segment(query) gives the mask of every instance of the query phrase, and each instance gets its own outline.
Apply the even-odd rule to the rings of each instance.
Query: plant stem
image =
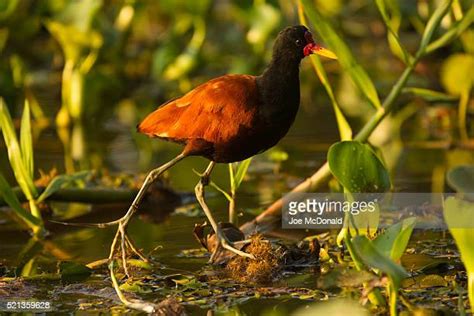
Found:
[[[237,216],[235,208],[235,201],[236,195],[234,191],[231,194],[231,198],[229,202],[229,222],[235,225],[237,225]]]
[[[474,308],[474,272],[468,270],[468,296],[471,308],[472,311]]]
[[[390,303],[390,316],[397,316],[397,309],[398,293],[398,289],[393,286],[393,280],[390,280],[390,283],[387,287],[387,291],[389,291]]]
[[[31,213],[34,217],[38,219],[41,224],[42,222],[42,218],[40,210],[39,210],[37,205],[35,201],[34,200],[30,200],[29,203]]]

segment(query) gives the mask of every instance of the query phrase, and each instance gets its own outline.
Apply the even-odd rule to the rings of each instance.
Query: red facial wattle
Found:
[[[311,54],[315,53],[315,51],[317,51],[321,49],[322,48],[314,43],[309,43],[304,47],[303,52],[305,57]]]
[[[310,32],[307,31],[304,36],[306,40],[306,44],[304,48],[303,49],[303,53],[305,57],[311,55],[311,54],[315,54],[326,57],[327,58],[333,59],[337,59],[337,56],[331,51],[315,43]]]
[[[320,46],[316,45],[312,37],[312,35],[311,33],[307,31],[304,36],[306,40],[306,44],[307,43],[303,50],[303,53],[305,57],[311,54],[320,49]]]

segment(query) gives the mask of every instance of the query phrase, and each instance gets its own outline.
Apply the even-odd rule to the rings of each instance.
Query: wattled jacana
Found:
[[[126,215],[114,223],[119,223],[119,230],[122,234],[130,218],[136,210],[150,184],[165,171],[187,156],[201,156],[207,158],[210,162],[195,189],[196,197],[212,226],[218,242],[214,252],[211,257],[211,263],[220,246],[241,256],[253,257],[251,255],[234,248],[221,231],[204,199],[204,188],[209,182],[209,177],[216,163],[229,163],[243,160],[271,148],[287,133],[294,120],[298,110],[300,98],[299,81],[299,64],[304,57],[314,53],[331,58],[336,58],[332,52],[314,43],[311,33],[303,26],[286,27],[280,32],[273,47],[273,53],[271,63],[260,76],[242,75],[227,75],[213,79],[197,87],[181,97],[169,101],[147,116],[138,126],[138,131],[149,136],[183,144],[185,148],[177,157],[149,173]]]

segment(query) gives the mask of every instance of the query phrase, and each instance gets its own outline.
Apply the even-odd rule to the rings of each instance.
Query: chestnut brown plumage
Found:
[[[210,175],[215,163],[225,163],[243,160],[272,147],[287,133],[293,122],[297,113],[300,99],[299,82],[299,66],[302,59],[311,53],[315,53],[329,57],[335,57],[331,52],[315,44],[310,32],[303,26],[286,27],[279,33],[273,48],[272,60],[261,76],[240,75],[225,75],[202,84],[181,97],[168,102],[147,116],[138,126],[138,131],[149,136],[184,144],[184,149],[176,158],[149,173],[140,191],[128,212],[121,220],[124,227],[136,209],[148,187],[159,175],[182,159],[188,156],[203,156],[211,161],[196,188],[196,196],[215,232],[219,245],[240,255],[252,256],[236,249],[228,242],[221,232],[204,200],[204,187],[208,184]]]

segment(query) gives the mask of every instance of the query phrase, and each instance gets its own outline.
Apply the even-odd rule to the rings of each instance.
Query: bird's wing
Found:
[[[138,131],[152,137],[157,137],[184,142],[190,139],[202,139],[214,143],[230,139],[238,133],[240,128],[249,128],[258,108],[260,100],[255,77],[247,75],[226,75],[209,81],[195,88],[182,97],[168,102],[147,116],[138,126]]]

